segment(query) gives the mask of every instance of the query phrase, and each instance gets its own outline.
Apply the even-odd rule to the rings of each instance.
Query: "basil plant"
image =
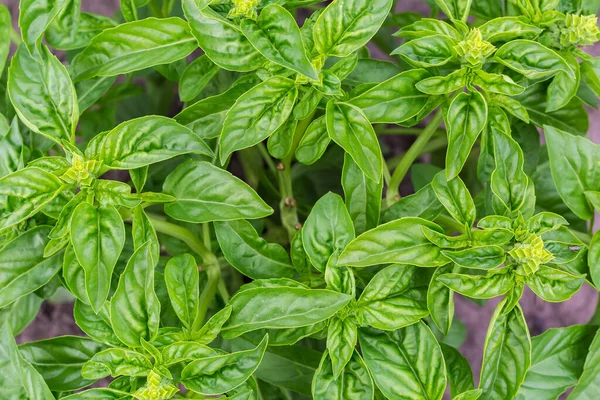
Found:
[[[600,59],[585,51],[600,39],[595,0],[429,0],[431,14],[397,13],[394,0],[122,0],[115,18],[81,11],[82,0],[20,0],[17,31],[7,7],[0,5],[0,386],[1,399],[193,399],[442,400],[558,399],[569,389],[571,400],[600,398],[598,314],[587,324],[552,329],[532,338],[520,302],[526,287],[545,302],[563,302],[585,285],[600,287],[600,233],[593,234],[594,210],[600,210],[600,147],[586,138],[589,123],[587,107],[597,107],[600,94]],[[464,339],[464,326],[454,315],[456,293],[480,304],[499,297],[489,324],[478,379],[458,349]],[[16,345],[15,337],[33,321],[44,300],[72,302],[75,322],[85,335],[56,337]]]

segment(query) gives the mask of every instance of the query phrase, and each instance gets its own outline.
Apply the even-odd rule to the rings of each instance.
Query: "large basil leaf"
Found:
[[[223,327],[222,333],[224,337],[229,338],[235,337],[247,332],[264,328],[271,328],[275,329],[301,327],[318,323],[331,317],[351,300],[351,296],[341,293],[325,290],[307,289],[300,287],[261,287],[243,290],[237,293],[231,300],[229,304],[232,308],[232,313],[230,318]]]
[[[166,160],[182,154],[191,153],[212,156],[212,151],[204,141],[189,129],[168,118],[160,116],[147,116],[124,122],[105,135],[99,154],[99,159],[108,167],[112,169],[135,169]]]
[[[503,399],[514,398],[524,380],[527,371],[531,363],[531,343],[527,326],[521,309],[518,304],[508,313],[502,314],[507,299],[498,305],[494,314],[491,319],[486,337],[483,358],[483,363],[480,378],[479,388],[483,390],[483,395],[479,398],[484,400],[493,399]]]
[[[95,382],[81,377],[81,369],[84,363],[91,359],[98,352],[104,350],[105,346],[87,338],[75,336],[62,336],[34,342],[29,342],[19,346],[20,353],[27,361],[31,363],[42,376],[51,390],[66,392],[81,389]]]
[[[391,55],[399,55],[408,63],[418,68],[426,68],[443,66],[449,62],[456,54],[454,48],[456,41],[449,37],[444,35],[436,35],[415,39],[407,42],[392,52]]]
[[[600,354],[600,334],[597,332],[589,348],[581,376],[577,384],[568,398],[575,400],[578,399],[592,399],[598,393],[600,386],[600,375],[598,372],[600,364],[599,362]]]
[[[561,302],[569,299],[580,289],[584,282],[584,277],[570,274],[559,269],[541,265],[536,273],[525,278],[524,281],[531,290],[544,300],[550,302]]]
[[[505,65],[531,79],[543,79],[562,71],[574,77],[575,75],[569,65],[559,54],[539,43],[529,40],[514,40],[500,47],[495,54],[496,59]]]
[[[153,258],[150,243],[148,242],[132,254],[120,279],[115,293],[111,300],[111,323],[115,333],[122,342],[131,347],[139,347],[141,338],[151,342],[156,337],[160,321],[160,302],[154,290],[154,269],[156,262]]]
[[[405,217],[420,217],[424,219],[431,220],[436,219],[441,213],[443,208],[430,184],[427,185],[418,190],[416,193],[402,198],[387,209],[384,212],[382,216],[382,222],[388,222]]]
[[[293,16],[284,8],[276,4],[271,4],[262,10],[257,20],[248,19],[244,19],[241,24],[241,28],[244,34],[252,44],[263,56],[271,61],[293,70],[312,79],[317,80],[318,76],[306,54],[300,30]]]
[[[356,319],[350,317],[342,319],[334,316],[328,323],[327,336],[327,341],[326,345],[332,363],[333,375],[335,379],[339,378],[346,365],[350,360],[356,347],[358,330]]]
[[[417,276],[418,267],[402,265],[391,265],[377,273],[368,284],[358,300],[357,305],[367,325],[378,329],[392,331],[413,324],[426,317],[429,313],[425,299],[425,289],[421,287],[416,287],[415,280]]]
[[[5,307],[0,310],[0,325],[10,324],[14,334],[17,335],[21,333],[36,317],[40,309],[43,299],[33,292],[31,294],[21,297],[8,306]]]
[[[0,308],[4,308],[15,301],[45,285],[55,275],[62,265],[61,258],[62,254],[58,253],[49,258],[44,258],[44,248],[49,241],[48,236],[50,228],[42,226],[29,230],[6,244],[0,251]]]
[[[301,139],[295,153],[297,160],[304,164],[309,165],[314,163],[322,157],[330,143],[331,139],[327,131],[326,118],[324,115],[311,122]]]
[[[74,310],[74,317],[75,321],[80,328],[84,332],[93,339],[99,342],[105,343],[111,346],[120,347],[122,344],[118,338],[114,333],[110,321],[110,309],[108,301],[103,308],[97,313],[88,305],[76,299]]]
[[[213,77],[219,72],[220,68],[211,61],[206,55],[202,55],[190,63],[183,72],[179,81],[179,96],[182,101],[190,101],[196,98],[202,91]]]
[[[425,69],[415,69],[403,72],[373,87],[350,100],[349,103],[360,108],[371,123],[398,123],[406,121],[417,115],[426,104],[430,96],[416,89],[416,84],[419,82],[431,76]]]
[[[485,40],[492,43],[499,42],[508,42],[519,38],[524,39],[535,39],[543,30],[534,25],[528,23],[517,17],[503,17],[501,18],[496,18],[489,21],[479,27],[483,38]]]
[[[331,139],[343,148],[353,159],[368,178],[376,182],[380,181],[382,176],[383,158],[377,137],[374,130],[364,114],[355,106],[345,103],[336,103],[332,102],[327,103],[326,116],[327,130]]]
[[[337,252],[341,252],[355,236],[352,220],[340,196],[332,193],[329,193],[320,199],[313,208],[302,230],[302,243],[311,262],[319,271],[324,272],[328,262],[332,255]]]
[[[427,292],[427,307],[436,326],[443,334],[448,335],[453,322],[454,312],[454,292],[437,279],[441,275],[452,272],[455,267],[453,264],[449,264],[449,265],[438,267],[431,278]]]
[[[19,127],[19,123],[17,118],[13,118],[12,123],[8,124],[3,118],[0,118],[0,178],[18,170],[23,168],[25,160],[25,149],[22,136]]]
[[[11,31],[10,29],[11,25],[11,16],[9,11],[7,7],[3,5],[0,5],[0,74],[3,74],[5,65],[9,54],[11,41],[10,37]]]
[[[468,93],[461,93],[453,99],[448,110],[447,125],[448,123],[448,149],[446,159],[446,174],[448,179],[452,179],[458,175],[465,163],[477,138],[484,128],[486,124],[488,111],[486,101],[481,93],[476,91]]]
[[[227,70],[243,72],[255,70],[267,62],[243,34],[239,27],[208,7],[199,8],[196,0],[183,0],[182,4],[184,13],[190,25],[193,34],[196,38],[201,48],[214,63]]]
[[[110,289],[112,273],[125,243],[125,230],[122,218],[113,205],[97,206],[84,202],[75,208],[71,223],[71,239],[77,259],[85,271],[85,285],[90,304],[97,313],[107,299]]]
[[[393,0],[334,0],[321,14],[315,24],[313,31],[314,45],[318,52],[322,55],[330,56],[345,57],[364,45],[373,37],[386,18],[393,4]]]
[[[365,267],[373,265],[395,263],[416,265],[426,267],[435,267],[443,265],[450,261],[441,254],[441,250],[427,239],[423,233],[421,227],[425,226],[441,232],[441,228],[435,224],[420,218],[406,217],[381,225],[376,228],[366,232],[359,236],[349,244],[341,255],[338,261],[339,265],[348,265],[358,267]]]
[[[197,263],[193,256],[189,254],[181,254],[170,259],[167,264],[164,271],[164,278],[165,282],[173,309],[185,327],[190,328],[194,322],[197,312],[199,296],[199,275]]]
[[[65,0],[22,0],[19,5],[19,25],[25,46],[31,55],[35,57],[41,53],[41,43],[43,35],[53,20],[64,8],[69,2]]]
[[[0,178],[0,194],[3,206],[0,210],[0,230],[4,229],[19,223],[28,218],[33,216],[45,206],[57,197],[64,189],[63,183],[53,174],[39,168],[29,167],[18,171]]]
[[[202,358],[194,361],[186,366],[181,373],[182,382],[186,388],[198,393],[205,395],[217,395],[230,391],[243,383],[252,375],[259,365],[267,348],[268,336],[266,336],[258,346],[252,350],[247,350],[235,353]]]
[[[288,118],[293,108],[298,92],[293,80],[279,76],[275,76],[256,86],[239,97],[233,107],[228,111],[223,127],[220,143],[220,157],[223,162],[235,151],[254,146],[274,133]]]
[[[0,394],[3,398],[10,399],[55,399],[41,375],[36,371],[34,367],[27,362],[20,353],[15,342],[9,323],[5,323],[0,329]]]
[[[327,352],[324,354],[318,369],[315,373],[312,388],[312,392],[314,400],[343,400],[347,399],[360,400],[372,400],[374,395],[374,388],[373,381],[364,362],[358,352],[354,351],[350,360],[342,372],[340,376],[336,377],[333,372],[331,358]]]
[[[455,399],[460,393],[468,392],[474,389],[473,375],[469,363],[456,348],[450,346],[443,343],[440,343],[441,348],[444,356],[451,394]]]
[[[541,400],[553,400],[559,397],[566,389],[575,385],[583,371],[584,364],[588,349],[596,331],[596,327],[588,325],[574,325],[566,328],[552,328],[540,335],[532,338],[532,361],[524,380],[515,398],[517,400],[525,400],[535,398]]]
[[[544,126],[552,174],[558,192],[565,203],[576,215],[583,219],[590,220],[593,215],[593,208],[585,195],[585,191],[596,190],[600,187],[600,172],[597,167],[600,162],[600,151],[599,147],[586,138],[573,135],[550,126]]]
[[[73,141],[79,115],[77,98],[73,84],[66,69],[58,59],[45,47],[42,52],[43,61],[34,59],[22,45],[13,57],[9,71],[8,86],[8,91],[12,103],[19,117],[27,127],[33,131],[59,143],[62,140]]]
[[[163,19],[149,18],[142,20],[125,23],[113,28],[102,31],[99,35],[95,36],[85,49],[74,58],[72,65],[72,72],[75,80],[79,81],[99,76],[111,76],[128,73],[158,65],[171,63],[187,56],[197,48],[197,44],[186,21],[179,18],[173,17]]]
[[[371,329],[361,329],[359,333],[359,339],[365,362],[372,374],[376,384],[386,397],[391,399],[438,400],[442,398],[446,384],[446,371],[443,354],[438,343],[430,329],[422,321],[393,332],[383,332]]]
[[[281,245],[274,243],[269,243],[258,235],[255,229],[249,222],[242,220],[222,222],[215,223],[215,229],[216,235],[223,253],[228,262],[241,273],[254,279],[277,278],[286,277],[291,278],[294,274],[294,269],[290,262],[289,257],[286,251]]]
[[[377,226],[379,222],[382,196],[383,180],[378,183],[368,178],[360,169],[349,154],[345,153],[342,174],[342,185],[344,192],[346,206],[353,221],[356,234],[361,234]]]
[[[240,219],[251,219],[262,218],[269,215],[274,211],[249,186],[228,172],[206,162],[188,161],[176,168],[166,179],[163,186],[164,192],[175,197],[176,201],[165,205],[165,212],[174,219],[190,222],[199,223],[214,221],[226,221]]]

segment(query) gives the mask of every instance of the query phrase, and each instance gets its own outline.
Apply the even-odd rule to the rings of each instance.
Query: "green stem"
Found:
[[[193,232],[188,229],[164,220],[155,215],[148,214],[149,219],[156,231],[171,236],[184,242],[196,253],[202,258],[206,272],[208,277],[206,286],[199,298],[199,305],[195,319],[192,327],[192,331],[198,331],[202,326],[209,307],[216,295],[221,276],[218,260],[206,244],[199,239]],[[210,243],[210,235],[205,235],[205,239]],[[208,226],[208,224],[203,224],[203,230]]]
[[[280,208],[282,225],[288,233],[289,240],[291,241],[297,230],[299,225],[299,220],[297,210],[297,205],[293,193],[291,170],[291,166],[295,151],[306,130],[310,124],[314,115],[314,112],[306,118],[298,122],[294,135],[292,146],[290,152],[282,161],[278,169],[278,180],[281,197]]]
[[[463,225],[456,221],[454,219],[443,214],[441,214],[436,218],[436,222],[440,224],[448,227],[461,234],[469,233],[471,232],[466,232],[465,228]]]
[[[388,206],[399,200],[399,187],[402,181],[408,172],[411,166],[418,156],[421,154],[423,149],[437,130],[442,120],[442,113],[438,112],[422,132],[417,139],[404,155],[395,170],[391,178],[387,191],[386,199]]]
[[[260,154],[263,159],[266,163],[270,171],[276,176],[277,174],[277,169],[275,164],[273,160],[265,146],[263,142],[259,143],[257,147]]]
[[[420,135],[424,129],[420,128],[405,128],[399,127],[401,128],[386,128],[375,131],[379,135]],[[446,131],[443,129],[436,129],[434,132],[435,135],[445,135]]]
[[[20,35],[11,25],[10,37],[11,41],[18,47],[22,42],[22,40]]]

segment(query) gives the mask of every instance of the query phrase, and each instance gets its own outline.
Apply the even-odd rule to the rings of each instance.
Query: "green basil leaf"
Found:
[[[196,98],[202,91],[213,77],[218,73],[220,68],[211,61],[206,55],[202,55],[190,63],[182,73],[179,83],[179,96],[182,101],[190,101]]]
[[[592,398],[597,393],[599,385],[598,378],[599,377],[598,370],[598,356],[600,353],[600,335],[597,332],[589,348],[583,369],[583,371],[574,389],[568,398],[576,399],[581,398],[579,399]]]
[[[275,76],[256,86],[240,96],[232,108],[228,111],[223,127],[220,143],[220,158],[223,162],[235,151],[247,148],[256,145],[274,133],[279,127],[283,125],[290,115],[297,97],[298,92],[293,80],[287,78]]]
[[[212,316],[204,325],[201,329],[196,332],[193,332],[191,338],[197,343],[204,344],[208,344],[212,342],[217,336],[220,332],[224,323],[228,320],[231,314],[231,307],[227,306]]]
[[[190,130],[169,118],[158,116],[147,116],[124,122],[109,132],[104,138],[99,155],[100,160],[108,167],[112,169],[129,169],[140,168],[155,163],[163,161],[182,154],[193,153],[211,156],[212,151],[203,140]]]
[[[293,16],[284,8],[277,4],[271,4],[263,9],[256,21],[249,19],[242,20],[241,27],[243,33],[257,50],[266,58],[271,61],[302,74],[311,79],[317,80],[318,76],[306,54],[304,47],[300,30]]]
[[[494,209],[498,215],[509,215],[518,211],[528,218],[533,212],[534,193],[532,180],[523,172],[524,158],[520,146],[510,135],[510,131],[502,126],[508,121],[503,112],[494,110],[490,114],[489,125],[493,136],[494,154],[496,167],[491,176],[491,189],[494,195],[493,200]]]
[[[9,305],[0,310],[0,325],[10,324],[14,335],[18,335],[35,319],[40,309],[43,299],[32,292],[31,294],[21,297]]]
[[[326,56],[346,57],[364,45],[373,37],[385,20],[393,4],[392,0],[335,0],[321,13],[314,26],[313,34],[315,47],[321,55]]]
[[[591,242],[589,245],[588,261],[590,277],[593,283],[597,286],[600,282],[600,233],[597,231],[592,238]]]
[[[48,27],[45,36],[46,42],[53,48],[61,50],[72,50],[85,47],[96,35],[100,34],[103,30],[115,27],[117,24],[114,20],[103,15],[84,12],[80,12],[81,0],[75,0],[73,1],[66,1],[67,5],[57,16]]]
[[[132,234],[134,250],[138,249],[147,242],[150,242],[151,253],[155,261],[159,260],[161,251],[160,246],[156,232],[151,222],[142,207],[135,207],[133,211],[132,230]]]
[[[249,222],[242,220],[222,222],[215,223],[215,230],[222,252],[227,260],[232,266],[245,275],[255,279],[261,279],[287,277],[291,278],[294,274],[294,269],[290,263],[289,256],[285,250],[281,245],[274,243],[269,243],[259,236],[255,229]]]
[[[232,338],[251,331],[264,328],[271,328],[275,329],[301,327],[315,324],[328,319],[350,302],[352,296],[327,290],[307,289],[300,287],[276,287],[268,287],[247,289],[239,292],[232,298],[229,304],[232,308],[231,318],[223,325],[222,334],[225,338]]]
[[[122,24],[110,29],[106,29],[92,39],[86,48],[73,59],[72,68],[74,80],[79,81],[99,76],[111,76],[133,72],[157,65],[172,63],[187,56],[197,48],[197,43],[190,31],[188,24],[180,18],[174,17],[161,19],[151,18]]]
[[[461,250],[449,250],[441,251],[444,255],[458,265],[466,268],[490,270],[499,266],[504,263],[506,257],[504,249],[501,247],[493,245],[488,245],[486,246],[477,246]]]
[[[367,118],[372,123],[397,123],[406,121],[416,116],[425,106],[430,96],[421,92],[415,85],[432,75],[424,69],[416,69],[403,72],[388,79],[371,88],[358,96],[350,100],[349,103],[361,109]]]
[[[26,149],[23,142],[23,138],[20,131],[18,119],[14,117],[10,125],[2,118],[0,118],[0,178],[18,170],[23,168],[25,163],[25,153]]]
[[[257,79],[255,75],[245,75],[239,79],[225,92],[214,96],[203,99],[187,107],[174,117],[175,120],[193,130],[199,136],[204,139],[216,138],[220,135],[227,113],[241,95],[245,93],[256,85]]]
[[[434,36],[440,34],[456,40],[462,40],[462,35],[457,30],[445,21],[429,18],[422,18],[407,26],[403,27],[393,35],[395,36],[410,39],[413,39],[430,36]]]
[[[71,391],[80,389],[94,383],[94,381],[85,379],[81,376],[81,367],[97,353],[105,349],[105,346],[87,338],[75,336],[61,336],[43,340],[25,343],[19,346],[19,350],[24,359],[31,363],[44,378],[49,388],[54,391]]]
[[[160,320],[160,302],[154,290],[154,269],[156,262],[153,258],[150,243],[148,242],[132,254],[120,279],[115,293],[111,300],[111,323],[115,333],[123,343],[131,347],[140,347],[140,339],[151,341],[157,336]]]
[[[364,114],[355,106],[345,103],[340,103],[328,102],[327,107],[326,116],[327,130],[331,139],[343,148],[353,159],[368,178],[376,182],[380,182],[382,174],[383,158],[377,137],[371,125]]]
[[[429,314],[426,302],[426,289],[415,287],[415,280],[417,276],[417,267],[400,265],[392,265],[382,270],[373,277],[366,287],[358,301],[357,305],[367,324],[378,329],[393,331],[415,323]]]
[[[585,280],[583,276],[578,276],[553,268],[547,266],[541,265],[536,273],[530,276],[525,277],[524,283],[537,295],[546,301],[553,302],[561,302],[570,299],[581,287]]]
[[[373,265],[394,263],[407,264],[426,267],[436,267],[447,264],[449,260],[441,254],[441,250],[427,239],[422,232],[421,227],[426,226],[432,229],[440,231],[441,229],[435,224],[420,218],[406,217],[384,224],[357,237],[347,246],[338,261],[340,265],[347,265],[357,267],[365,267]]]
[[[295,153],[297,160],[304,164],[309,165],[314,163],[322,157],[330,143],[331,139],[328,134],[326,120],[326,116],[321,116],[311,122],[301,140],[300,141]]]
[[[589,121],[587,113],[582,103],[578,98],[574,98],[565,106],[559,110],[552,112],[546,112],[547,104],[547,86],[542,83],[528,87],[524,93],[515,98],[525,109],[532,123],[540,127],[547,125],[557,128],[574,135],[585,136],[589,127]]]
[[[45,32],[48,28],[50,24],[69,2],[62,0],[58,1],[50,0],[23,0],[19,5],[19,26],[21,30],[24,43],[28,51],[32,56],[37,57],[42,51],[42,38]]]
[[[369,179],[360,169],[351,157],[346,153],[344,157],[344,163],[342,173],[342,185],[344,192],[346,206],[353,221],[356,234],[361,234],[368,230],[375,228],[379,224],[383,184],[383,180],[377,183]]]
[[[483,96],[478,92],[463,93],[463,92],[454,98],[448,110],[447,124],[448,126],[448,149],[446,159],[446,173],[447,179],[451,179],[457,176],[462,169],[466,161],[477,138],[484,128],[488,117],[488,110],[486,102]]]
[[[109,388],[95,388],[79,392],[62,398],[60,399],[73,400],[121,400],[125,399],[130,398],[130,394],[126,392],[121,391]]]
[[[333,372],[331,358],[326,351],[323,356],[319,367],[315,373],[312,386],[312,395],[315,400],[341,400],[345,399],[370,400],[374,399],[374,386],[373,381],[365,364],[358,352],[354,351],[350,360],[340,375],[336,378]]]
[[[468,392],[474,389],[473,375],[469,363],[456,348],[450,346],[440,342],[441,349],[444,356],[451,394],[453,398],[464,392]]]
[[[293,111],[293,115],[294,119],[298,120],[302,120],[308,118],[316,109],[325,94],[316,89],[316,87],[312,86],[308,88],[294,107]]]
[[[262,66],[267,60],[257,51],[243,34],[239,27],[216,12],[209,7],[200,7],[195,0],[182,0],[182,7],[187,20],[188,20],[193,34],[196,38],[201,48],[214,63],[227,70],[242,72],[252,71]],[[227,46],[222,45],[227,42]]]
[[[417,68],[426,68],[443,66],[453,59],[456,54],[454,48],[456,41],[446,36],[440,34],[431,36],[415,39],[408,42],[399,47],[390,54],[395,55],[400,55],[403,60]]]
[[[467,84],[467,74],[468,70],[465,68],[461,68],[445,76],[436,76],[427,78],[417,83],[416,88],[420,91],[432,95],[443,95],[451,93],[464,88]]]
[[[125,231],[123,221],[117,210],[112,205],[97,207],[85,202],[77,206],[74,211],[71,223],[71,239],[77,259],[85,271],[85,285],[90,304],[97,313],[107,299],[110,290],[111,278],[114,268],[124,246],[125,240]]]
[[[288,120],[273,133],[268,139],[267,146],[269,152],[274,158],[283,159],[291,152],[293,146],[293,142],[298,122],[298,121],[292,118],[288,118]]]
[[[273,210],[246,184],[228,172],[217,167],[207,162],[187,161],[179,166],[167,176],[163,186],[164,193],[174,196],[176,201],[165,205],[165,212],[174,219],[196,223],[200,223],[212,221],[227,221],[239,219],[250,219],[263,218],[271,214]]]
[[[376,385],[388,399],[430,399],[441,400],[446,386],[446,371],[443,354],[438,343],[429,327],[422,322],[417,323],[393,332],[382,332],[371,329],[361,329],[359,333],[359,339],[365,362],[372,374]],[[401,386],[397,382],[402,382]]]
[[[77,299],[87,304],[89,303],[89,301],[85,285],[85,271],[78,261],[75,254],[72,244],[68,245],[64,253],[63,264],[63,268],[62,272],[65,286]]]
[[[247,380],[252,375],[259,365],[267,348],[268,336],[265,336],[261,343],[254,350],[248,350],[235,353],[208,357],[193,361],[184,368],[181,374],[182,383],[187,388],[203,395],[216,395],[227,392],[239,386]]]
[[[444,335],[448,335],[453,322],[454,312],[454,292],[437,279],[441,275],[453,272],[456,267],[452,264],[449,265],[438,267],[432,276],[427,292],[427,307],[432,319],[437,327]]]
[[[420,217],[427,220],[433,220],[441,214],[443,208],[430,184],[427,184],[416,193],[402,198],[386,210],[384,212],[381,221],[385,223],[405,217]]]
[[[435,0],[435,2],[446,15],[452,19],[459,20],[466,22],[467,18],[468,18],[472,2],[472,0]]]
[[[511,41],[499,48],[495,54],[495,58],[501,63],[530,79],[540,79],[547,78],[554,75],[560,71],[562,71],[574,77],[575,75],[569,65],[559,54],[547,47],[537,42],[522,39]]]
[[[42,377],[35,369],[32,365],[27,362],[20,353],[16,344],[10,326],[5,322],[0,329],[0,369],[0,386],[2,389],[3,396],[13,399],[53,399],[55,398]]]
[[[342,251],[355,236],[353,223],[344,203],[340,196],[332,193],[329,193],[317,201],[306,221],[302,231],[302,243],[311,262],[317,270],[324,272],[327,264],[329,260],[334,253]]]
[[[9,71],[8,86],[7,90],[16,112],[23,123],[34,132],[42,135],[60,144],[62,140],[74,141],[75,130],[79,119],[79,113],[76,92],[66,69],[62,64],[46,47],[43,48],[42,57],[43,62],[32,57],[22,45],[13,57]],[[51,86],[47,82],[52,82]]]
[[[22,297],[31,293],[47,284],[58,271],[62,265],[60,252],[49,258],[44,258],[44,249],[49,240],[47,237],[50,231],[50,227],[40,226],[26,232],[7,243],[0,250],[0,309],[5,307]]]
[[[328,322],[327,339],[327,349],[331,361],[334,379],[338,379],[354,354],[358,336],[358,329],[356,321],[352,318],[347,318],[343,319],[338,317],[334,317]]]
[[[164,273],[164,279],[168,291],[171,304],[175,312],[185,327],[190,328],[195,320],[198,306],[199,294],[199,280],[198,267],[195,259],[189,254],[181,254],[170,259],[165,268]]]
[[[528,329],[521,309],[518,304],[507,314],[502,313],[506,300],[497,306],[496,310],[490,322],[486,337],[483,358],[483,363],[480,378],[479,388],[483,390],[482,399],[501,399],[514,398],[523,382],[526,373],[531,363],[531,343]]]
[[[474,80],[471,82],[485,91],[496,93],[509,96],[515,96],[524,92],[525,88],[522,86],[517,84],[507,75],[488,73],[482,70],[476,70]]]
[[[590,345],[597,330],[593,325],[574,325],[569,327],[549,329],[540,335],[531,338],[532,350],[532,360],[531,365],[526,374],[525,379],[514,399],[523,400],[534,398],[542,400],[554,400],[564,393],[566,389],[575,385],[583,371],[584,362]]]
[[[493,19],[479,27],[483,38],[485,40],[492,43],[499,42],[509,42],[516,39],[527,39],[534,40],[543,30],[534,25],[530,24],[518,17],[502,17]]]
[[[464,182],[457,176],[452,179],[448,180],[444,172],[439,172],[434,178],[432,182],[432,187],[438,199],[455,220],[468,227],[473,226],[476,216],[475,204]]]
[[[561,54],[569,65],[574,75],[572,75],[562,71],[557,73],[548,88],[548,99],[546,107],[546,112],[551,112],[556,111],[568,105],[571,100],[577,94],[581,79],[580,67],[576,58],[571,53]]]
[[[487,299],[499,296],[508,292],[514,286],[514,279],[507,273],[494,274],[490,276],[474,275],[469,275],[456,273],[442,274],[437,279],[451,289],[465,296],[480,299]]]
[[[80,328],[84,332],[93,339],[99,342],[105,343],[111,346],[118,347],[123,345],[114,333],[110,323],[110,316],[108,303],[105,303],[105,306],[97,313],[89,306],[79,300],[76,300],[74,310],[74,315],[75,321]]]
[[[214,350],[204,345],[194,342],[186,342],[182,341],[180,342],[176,342],[164,347],[162,350],[161,355],[164,365],[169,366],[184,361],[192,361],[201,358],[213,356],[216,354]]]
[[[11,36],[11,25],[12,21],[9,9],[4,5],[0,5],[0,75],[3,74],[5,65],[9,54],[11,41],[10,34]]]
[[[145,376],[152,370],[152,364],[149,358],[145,355],[133,350],[118,348],[109,348],[93,356],[92,359],[85,363],[82,369],[82,376],[87,379],[96,380],[109,376],[115,377],[120,376],[128,376],[132,377],[139,376]]]
[[[550,126],[544,126],[544,131],[546,135],[548,151],[553,179],[560,196],[565,203],[578,217],[588,220],[593,217],[593,209],[585,195],[585,191],[594,190],[600,186],[600,175],[595,167],[600,161],[600,149],[587,138],[577,137]]]

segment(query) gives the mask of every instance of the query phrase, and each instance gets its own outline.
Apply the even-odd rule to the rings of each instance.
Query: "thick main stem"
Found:
[[[291,166],[295,151],[306,130],[311,123],[314,112],[306,118],[298,122],[294,135],[293,142],[290,152],[282,161],[278,168],[278,175],[279,189],[281,194],[280,209],[282,225],[286,229],[290,242],[297,230],[299,225],[299,220],[297,212],[297,205],[293,193],[291,170]]]
[[[442,113],[438,112],[422,132],[417,139],[401,159],[392,176],[387,189],[386,201],[388,206],[389,206],[400,199],[399,192],[399,187],[402,181],[408,172],[413,163],[420,154],[431,138],[436,132],[442,120]]]

